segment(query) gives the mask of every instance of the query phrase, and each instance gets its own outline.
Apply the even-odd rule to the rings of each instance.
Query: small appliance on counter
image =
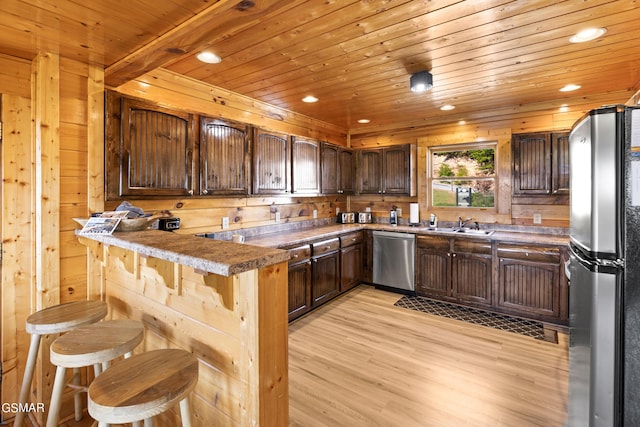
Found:
[[[152,224],[151,228],[163,231],[171,231],[176,230],[180,228],[180,218],[172,217],[165,218],[160,218]]]
[[[355,212],[339,212],[337,216],[337,222],[340,223],[344,224],[349,223],[355,223]]]
[[[389,220],[390,225],[395,226],[397,226],[398,222],[398,220],[396,206],[392,206],[394,207],[390,210],[390,222]]]
[[[365,223],[372,223],[373,221],[372,213],[370,212],[358,212],[357,215],[357,222],[362,224]]]

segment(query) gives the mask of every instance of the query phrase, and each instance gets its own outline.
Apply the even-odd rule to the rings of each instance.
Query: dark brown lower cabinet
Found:
[[[359,232],[347,234],[340,237],[341,244],[340,255],[340,264],[341,268],[340,281],[340,291],[344,292],[358,285],[362,277],[363,267],[363,232]]]
[[[416,263],[417,267],[416,278],[416,290],[418,294],[438,298],[448,298],[452,297],[451,283],[451,255],[450,242],[449,238],[436,236],[417,236],[417,252]]]
[[[312,307],[318,306],[336,296],[340,291],[340,265],[339,238],[332,239],[312,244],[313,251],[312,264]]]
[[[519,315],[542,320],[566,323],[568,302],[566,289],[567,285],[566,276],[562,273],[563,252],[560,247],[507,244],[498,244],[498,251],[499,273],[497,306]]]
[[[453,295],[458,301],[490,306],[492,301],[492,266],[491,245],[491,241],[476,241],[464,239],[453,239],[453,252],[451,256],[451,284]]]
[[[304,245],[290,250],[291,257],[288,268],[288,320],[290,321],[298,317],[307,312],[311,309],[311,294],[312,272],[310,256],[311,252],[310,245]]]

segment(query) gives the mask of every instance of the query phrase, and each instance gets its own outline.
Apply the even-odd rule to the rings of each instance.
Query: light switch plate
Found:
[[[313,210],[313,217],[314,219],[318,217],[318,212],[317,210]]]
[[[229,227],[229,218],[227,217],[223,217],[222,220],[222,229],[228,229]]]
[[[533,215],[533,223],[536,224],[541,224],[542,222],[542,215],[538,213],[534,214]]]
[[[279,223],[281,218],[280,216],[280,212],[276,212],[275,215],[275,222],[278,223]]]
[[[397,213],[397,217],[402,217],[402,208],[396,208]]]

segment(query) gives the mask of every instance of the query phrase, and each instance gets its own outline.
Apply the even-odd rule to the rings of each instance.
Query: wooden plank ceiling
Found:
[[[159,67],[346,128],[355,133],[476,119],[494,114],[516,114],[526,105],[529,109],[556,113],[564,103],[570,109],[588,110],[602,103],[625,103],[640,86],[640,9],[634,0],[262,0],[108,0],[2,0],[0,11],[0,53],[30,59],[40,50],[59,52],[62,56],[105,66],[107,85],[115,87]],[[409,91],[409,76],[424,69],[433,73],[434,89],[420,94]],[[580,44],[569,43],[568,38],[582,29],[593,26],[606,28],[606,34],[597,40]],[[220,64],[203,64],[194,55],[206,48],[222,57]],[[582,85],[578,91],[563,93],[558,90],[567,84]],[[310,94],[320,99],[309,105],[300,100]],[[453,111],[440,111],[443,104],[456,105]],[[357,119],[370,119],[370,124],[358,124]]]

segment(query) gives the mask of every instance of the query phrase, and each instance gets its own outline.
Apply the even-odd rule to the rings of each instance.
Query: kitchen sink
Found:
[[[494,230],[480,230],[476,229],[460,228],[462,229],[458,229],[454,232],[464,234],[473,235],[488,236],[494,233]]]
[[[425,231],[445,233],[460,234],[479,236],[489,236],[493,234],[495,230],[480,230],[467,228],[449,227],[427,227],[423,229]]]

